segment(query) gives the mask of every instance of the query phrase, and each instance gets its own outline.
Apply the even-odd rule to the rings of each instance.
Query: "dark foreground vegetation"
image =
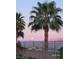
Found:
[[[25,57],[21,55],[17,55],[16,58],[17,59],[37,59],[35,58],[29,57]]]

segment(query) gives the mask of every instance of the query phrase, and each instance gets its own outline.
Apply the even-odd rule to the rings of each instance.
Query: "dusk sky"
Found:
[[[30,11],[32,10],[33,6],[37,6],[37,2],[39,1],[40,2],[45,2],[47,0],[16,0],[16,11],[22,13],[23,16],[25,17],[24,20],[26,23],[26,29],[24,31],[24,40],[31,41],[29,40],[42,41],[44,40],[44,34],[43,30],[40,30],[36,32],[34,31],[30,32],[32,31],[30,29],[32,28],[28,28],[29,18],[30,14],[31,16]],[[49,30],[49,41],[58,40],[63,40],[63,30],[62,28],[60,32],[56,32],[51,30]],[[56,2],[56,6],[62,8],[63,8],[63,0],[54,0]],[[48,2],[53,1],[53,0],[48,0]],[[61,15],[62,17],[62,14]]]

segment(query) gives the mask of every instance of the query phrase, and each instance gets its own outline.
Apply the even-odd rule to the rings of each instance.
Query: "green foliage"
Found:
[[[60,17],[59,12],[63,11],[62,10],[61,8],[57,8],[56,5],[55,1],[51,1],[53,2],[46,2],[42,3],[38,2],[37,5],[38,6],[34,6],[32,12],[31,10],[30,22],[28,26],[32,26],[31,27],[32,32],[34,30],[35,31],[39,31],[37,30],[43,29],[45,33],[45,50],[49,49],[48,48],[48,42],[47,44],[48,40],[48,33],[49,29],[51,29],[58,32],[61,28],[63,26],[63,22],[61,16]],[[47,41],[47,42],[46,43],[46,41]]]
[[[24,16],[21,15],[23,14],[16,12],[16,31],[17,37],[20,30],[21,32],[24,28],[25,30],[25,21],[23,20]],[[24,36],[22,35],[21,35],[22,37]]]
[[[61,8],[57,8],[56,5],[55,1],[51,1],[53,2],[45,3],[47,2],[43,3],[38,2],[37,5],[39,6],[36,7],[34,6],[32,11],[31,12],[32,15],[30,17],[31,21],[28,26],[31,26],[31,30],[39,31],[37,30],[41,29],[46,29],[46,26],[49,30],[49,28],[56,31],[60,31],[58,30],[62,28],[60,27],[63,26],[63,22],[61,16],[60,17],[59,12],[63,11],[62,10]]]
[[[26,58],[21,55],[17,55],[16,58],[17,59],[28,59]]]
[[[16,55],[16,59],[37,59],[35,58],[29,57],[25,57],[21,55]]]
[[[37,58],[28,57],[28,59],[35,59]]]
[[[22,31],[18,31],[20,32],[17,32],[17,36],[20,36],[24,38],[24,33]]]
[[[63,48],[62,46],[59,50],[60,58],[61,59],[63,59]]]

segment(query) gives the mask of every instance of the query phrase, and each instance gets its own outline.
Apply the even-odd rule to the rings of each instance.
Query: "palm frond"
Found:
[[[52,20],[50,23],[50,28],[53,30],[59,31],[61,28],[60,24],[55,20]]]
[[[33,7],[34,9],[38,11],[40,9],[37,7]]]
[[[32,15],[31,14],[30,18],[38,18],[36,16]]]
[[[34,24],[34,22],[30,22],[28,25],[28,27]]]
[[[25,29],[25,21],[23,20],[24,16],[21,15],[23,14],[16,12],[16,31],[22,30]]]
[[[32,25],[31,31],[32,30],[33,32],[33,30],[37,31],[42,28],[39,24],[36,24]]]
[[[63,21],[61,20],[61,16],[58,15],[58,11],[59,12],[63,10],[61,8],[57,8],[56,5],[55,1],[51,1],[53,2],[46,3],[42,3],[38,2],[38,6],[37,7],[33,7],[35,8],[31,11],[32,15],[29,17],[33,19],[33,21],[32,19],[28,26],[32,26],[32,30],[36,30],[36,31],[40,29],[45,28],[47,25],[49,29],[49,27],[53,30],[59,31],[57,30],[61,29],[61,26],[63,26]],[[52,17],[52,21],[51,19]]]
[[[61,12],[63,10],[60,8],[56,8],[56,13]]]
[[[41,6],[40,8],[36,7],[33,7],[34,9],[35,10],[39,13],[41,14],[42,10],[41,11]]]
[[[57,23],[62,26],[63,26],[63,22],[61,18],[62,17],[58,15],[57,14],[54,18]]]
[[[38,15],[38,12],[34,10],[33,10],[30,12],[35,14]]]
[[[40,2],[37,3],[39,8],[40,7],[41,7],[42,4]]]

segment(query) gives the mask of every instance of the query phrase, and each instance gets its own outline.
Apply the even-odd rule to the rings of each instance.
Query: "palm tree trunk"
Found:
[[[18,33],[17,35],[18,31],[16,31],[16,43],[17,41]]]
[[[46,52],[48,49],[48,29],[45,29],[44,31],[45,39],[44,43],[45,41],[44,46],[46,48],[44,48]]]

